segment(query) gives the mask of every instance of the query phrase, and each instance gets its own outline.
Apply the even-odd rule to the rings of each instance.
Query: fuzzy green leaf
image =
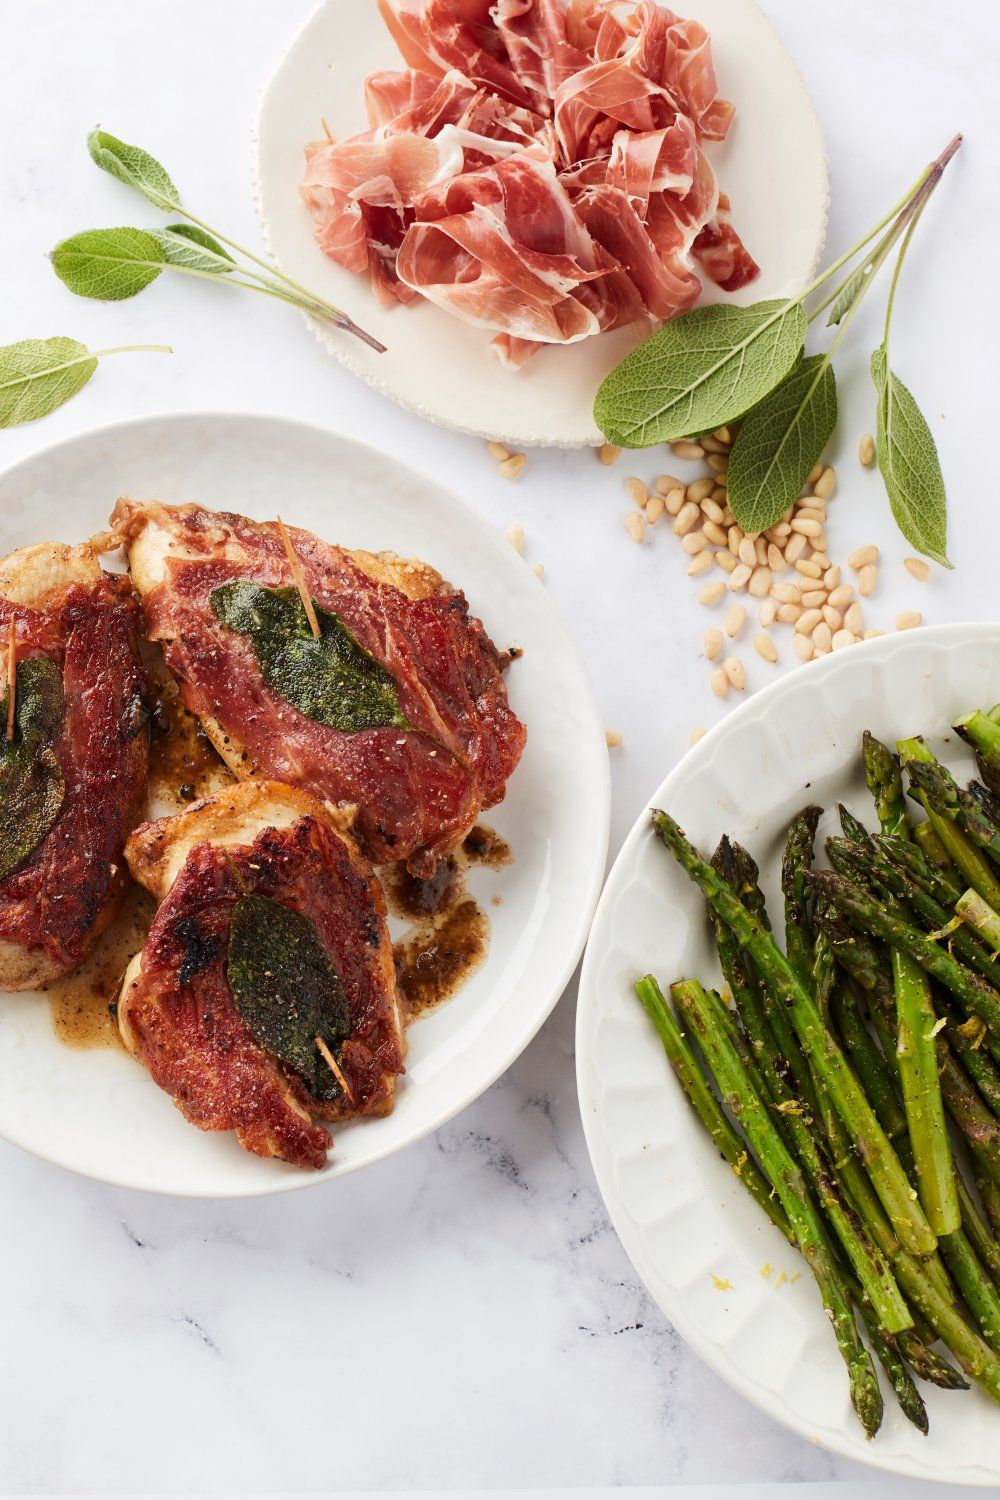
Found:
[[[911,393],[888,367],[885,348],[882,344],[872,355],[871,372],[878,395],[877,420],[877,449],[878,461],[895,519],[905,538],[920,552],[945,567],[953,566],[947,558],[947,516],[946,493],[935,442],[928,425]]]
[[[157,207],[167,211],[179,209],[181,205],[179,193],[166,171],[158,161],[142,149],[128,144],[97,127],[89,135],[87,141],[89,153],[97,165],[126,184],[135,188]]]
[[[799,359],[804,343],[807,321],[799,302],[779,300],[759,303],[747,308],[719,305],[697,308],[676,318],[648,338],[608,375],[596,394],[595,420],[610,442],[625,447],[644,447],[711,430],[739,419],[779,383]]]
[[[28,860],[56,822],[65,799],[65,780],[53,749],[63,717],[62,677],[56,664],[43,656],[32,656],[19,663],[16,670],[15,733],[10,742],[0,733],[0,882],[5,880]],[[9,693],[5,693],[0,708],[0,717],[6,725]]]
[[[834,431],[837,419],[837,396],[833,369],[820,354],[802,360],[796,368],[745,417],[730,455],[727,477],[729,502],[738,525],[749,534],[759,533],[776,524],[801,493],[810,473]]]
[[[826,326],[838,325],[854,304],[866,291],[872,272],[872,265],[863,265],[845,283],[842,290],[832,303]]]
[[[52,260],[56,273],[72,292],[83,297],[110,301],[127,299],[140,292],[159,276],[166,262],[163,251],[153,233],[135,228],[122,227],[108,229],[83,231],[61,242],[54,250]]]
[[[55,337],[44,340],[30,339],[0,348],[0,429],[45,417],[68,400],[87,384],[97,366],[97,358],[82,344],[70,338]]]
[[[165,229],[152,231],[168,264],[191,269],[211,275],[227,275],[236,268],[234,260],[215,238],[198,227],[181,223],[168,225]]]

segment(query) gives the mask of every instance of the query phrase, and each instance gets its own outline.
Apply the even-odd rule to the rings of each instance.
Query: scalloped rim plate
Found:
[[[1000,1483],[1000,1413],[982,1392],[948,1393],[922,1386],[930,1417],[930,1436],[924,1439],[904,1418],[887,1390],[884,1429],[868,1444],[849,1402],[846,1377],[814,1287],[800,1259],[750,1200],[694,1119],[632,988],[635,978],[650,970],[665,984],[687,972],[702,977],[719,974],[699,894],[655,838],[644,807],[613,868],[598,907],[583,966],[577,1014],[577,1078],[585,1134],[601,1193],[628,1256],[660,1308],[699,1355],[744,1397],[799,1434],[853,1459],[915,1478],[979,1485]],[[969,772],[972,757],[948,727],[963,708],[1000,699],[1000,626],[964,624],[929,628],[877,639],[792,672],[729,715],[680,761],[649,801],[679,817],[692,840],[706,851],[725,830],[746,842],[762,866],[771,913],[781,910],[776,874],[786,824],[804,803],[815,800],[828,810],[841,798],[872,823],[858,750],[862,727],[892,741],[902,734],[924,733],[954,769]],[[825,812],[819,840],[835,828],[835,814]]]
[[[361,87],[369,72],[404,66],[373,0],[325,0],[295,39],[263,93],[257,125],[255,191],[268,245],[284,271],[342,309],[389,346],[383,355],[311,318],[308,323],[324,347],[358,376],[405,407],[443,426],[518,445],[586,446],[603,440],[592,419],[593,397],[602,379],[637,342],[645,327],[618,330],[569,347],[544,349],[519,372],[504,370],[489,352],[490,332],[469,326],[427,302],[388,309],[378,306],[365,279],[338,266],[320,251],[312,235],[312,220],[297,194],[305,144],[321,135],[323,117],[339,138],[367,128]],[[727,142],[708,150],[733,205],[734,222],[763,269],[761,279],[729,300],[741,303],[800,292],[813,275],[824,240],[829,199],[825,146],[817,117],[800,75],[774,29],[754,0],[686,0],[681,12],[702,21],[711,31],[721,94],[737,103],[737,117]],[[705,300],[722,300],[711,287]]]
[[[270,520],[278,503],[286,519],[349,546],[420,556],[462,588],[493,639],[525,648],[507,678],[512,704],[528,726],[528,743],[503,803],[483,816],[511,846],[515,860],[501,870],[473,869],[468,880],[492,925],[486,960],[454,998],[411,1024],[407,1065],[391,1115],[337,1127],[328,1167],[315,1173],[250,1156],[230,1134],[204,1133],[187,1123],[143,1069],[122,1051],[69,1049],[56,1040],[44,996],[0,995],[0,1136],[59,1165],[113,1184],[187,1196],[231,1197],[280,1192],[320,1184],[377,1161],[435,1130],[481,1094],[521,1053],[548,1015],[574,972],[606,870],[610,799],[608,758],[603,729],[580,655],[545,590],[522,559],[472,509],[435,484],[367,446],[305,423],[258,414],[188,413],[145,417],[87,432],[36,453],[0,475],[3,553],[41,538],[72,542],[102,530],[117,495],[208,505]],[[559,692],[553,693],[553,663],[559,664]]]

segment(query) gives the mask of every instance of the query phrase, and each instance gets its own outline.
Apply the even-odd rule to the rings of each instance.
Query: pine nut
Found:
[[[926,581],[930,575],[930,567],[924,560],[914,557],[909,557],[904,560],[904,566],[911,576],[920,581]]]
[[[839,566],[832,566],[826,570],[823,576],[823,582],[825,587],[829,590],[836,589],[841,583],[841,570]]]
[[[772,598],[764,600],[761,604],[758,613],[759,622],[761,626],[766,628],[772,624],[776,617],[778,607],[776,601]]]
[[[872,628],[864,632],[864,639],[867,640],[884,636],[886,633],[884,629],[878,628]]]
[[[709,468],[720,477],[726,473],[728,468],[728,455],[719,454],[710,452],[707,455],[706,461]]]
[[[723,524],[725,513],[724,508],[710,497],[701,502],[701,507],[704,515],[711,521],[719,525]]]
[[[738,526],[734,525],[729,528],[728,537],[728,546],[731,553],[738,558],[740,546],[744,536],[742,531]]]
[[[792,535],[784,549],[785,561],[793,566],[801,558],[806,549],[807,543],[806,538],[798,535]]]
[[[741,605],[734,605],[727,611],[725,623],[726,633],[731,639],[738,635],[746,620],[746,609]]]
[[[766,534],[768,537],[777,543],[787,540],[791,533],[790,522],[782,521],[773,526]]]
[[[705,657],[709,660],[715,660],[720,654],[723,648],[724,641],[722,631],[717,629],[710,629],[705,632],[703,647]]]
[[[683,537],[681,545],[686,554],[693,556],[705,550],[709,545],[709,541],[702,531],[692,531]]]
[[[686,501],[678,513],[674,522],[673,530],[676,536],[682,537],[689,533],[700,519],[700,509],[693,501]]]
[[[714,482],[706,477],[690,483],[687,487],[687,499],[699,504],[710,496],[714,487]]]
[[[683,486],[678,486],[666,492],[665,501],[666,509],[669,514],[676,517],[685,504],[685,490]]]
[[[800,559],[796,564],[796,571],[805,576],[816,580],[820,579],[824,570],[816,562],[811,559]]]
[[[875,455],[875,443],[872,434],[864,434],[859,441],[858,455],[860,463],[865,467],[869,467],[873,464]]]
[[[535,576],[541,579],[544,575],[544,565],[539,562],[532,565],[532,571]]]
[[[703,527],[704,533],[714,544],[724,547],[728,547],[728,535],[725,529],[713,520],[706,520]]]
[[[772,597],[780,603],[787,603],[798,604],[802,602],[801,590],[796,585],[789,583],[785,584],[773,584],[771,591]]]
[[[862,631],[863,617],[860,603],[856,601],[847,608],[844,614],[844,627],[860,637]]]
[[[726,592],[726,585],[724,581],[718,580],[703,585],[699,590],[697,596],[699,603],[705,606],[711,606],[718,602]]]
[[[706,550],[697,554],[687,566],[687,576],[696,577],[710,570],[715,559],[712,551]]]
[[[772,572],[781,572],[787,569],[788,563],[784,555],[776,544],[772,542],[767,545],[767,564]]]
[[[679,441],[671,444],[672,449],[676,456],[683,460],[694,461],[702,459],[705,455],[705,450],[697,443],[686,441]]]
[[[622,450],[619,446],[609,443],[604,443],[598,450],[599,461],[606,466],[610,466],[617,462],[620,457]]]
[[[772,575],[770,569],[765,566],[758,566],[754,571],[751,577],[748,590],[749,594],[755,598],[762,598],[768,595],[772,584]]]
[[[723,426],[716,430],[713,435],[717,440],[725,445],[731,445],[732,439],[729,427]]]
[[[757,565],[762,566],[767,566],[767,545],[766,541],[762,536],[758,535],[755,539],[755,552]]]
[[[711,691],[718,697],[723,698],[727,696],[729,689],[729,680],[725,672],[722,668],[718,668],[712,674],[710,680]]]
[[[732,574],[738,566],[737,560],[728,549],[718,551],[715,555],[715,559],[718,564],[726,572]]]
[[[854,599],[854,590],[852,586],[843,584],[833,589],[830,593],[828,602],[835,608],[842,608]]]
[[[696,727],[691,730],[690,737],[690,744],[693,746],[699,742],[706,734],[705,728],[701,727]]]
[[[875,545],[867,545],[856,549],[848,556],[847,565],[853,570],[858,571],[866,565],[877,563],[879,556],[879,548]]]
[[[792,531],[809,538],[818,538],[822,533],[823,528],[820,521],[811,519],[802,520],[797,517],[791,523]]]
[[[810,590],[802,594],[801,601],[804,607],[809,608],[821,608],[827,601],[827,593],[825,589],[821,589]]]
[[[807,479],[807,484],[814,484],[820,477],[824,470],[823,462],[817,462],[813,467]]]
[[[526,465],[526,454],[520,453],[510,456],[499,464],[499,474],[507,480],[515,480],[520,474]]]
[[[777,611],[777,620],[784,624],[796,624],[801,617],[803,612],[800,605],[792,604],[784,604],[779,607]]]
[[[718,484],[713,490],[710,497],[712,500],[721,505],[727,505],[728,499],[728,493],[724,484]],[[734,519],[730,514],[730,520]]]
[[[750,579],[752,571],[750,567],[744,564],[739,564],[730,576],[729,585],[730,590],[735,592],[744,588]]]
[[[726,447],[717,437],[713,436],[699,438],[699,442],[708,454],[718,454],[726,451]]]
[[[825,511],[814,507],[800,505],[796,508],[795,520],[812,520],[817,522],[821,525],[825,523],[826,519]]]
[[[510,457],[510,453],[507,447],[503,444],[497,441],[489,441],[486,446],[490,456],[499,463],[504,461]]]
[[[795,625],[796,632],[811,635],[816,628],[822,623],[822,611],[814,608],[801,613]]]
[[[727,657],[723,664],[723,670],[731,686],[737,690],[743,690],[745,686],[745,670],[742,661],[736,657]]]
[[[821,531],[819,535],[812,539],[813,550],[813,559],[820,566],[821,572],[825,572],[830,566],[830,561],[827,555],[828,545],[825,533]]]
[[[668,495],[673,491],[679,489],[683,491],[686,488],[682,481],[671,475],[660,475],[655,482],[655,488],[658,493],[664,496]]]
[[[825,622],[821,622],[812,633],[812,638],[814,650],[822,654],[828,653],[832,647],[832,632],[830,626]]]
[[[815,495],[824,500],[829,499],[834,493],[836,485],[836,470],[832,467],[828,467],[814,484],[813,489]]]
[[[797,634],[793,636],[793,647],[800,660],[807,662],[813,659],[814,653],[813,643],[810,637],[806,635]]]
[[[648,491],[645,483],[635,476],[629,476],[624,482],[625,491],[637,506],[644,506],[648,498]]]
[[[772,663],[776,663],[778,659],[777,651],[771,639],[767,634],[760,632],[754,636],[754,645],[759,655],[764,659]]]
[[[830,560],[828,556],[814,545],[814,550],[810,559],[811,562],[820,569],[820,577],[830,569]]]
[[[738,555],[741,562],[752,568],[756,565],[757,559],[755,543],[751,538],[744,536],[739,545]]]
[[[634,542],[641,543],[644,538],[646,524],[644,514],[637,510],[629,513],[625,522],[626,529]]]
[[[833,635],[831,645],[834,652],[841,650],[856,643],[857,639],[853,632],[848,629],[842,629],[837,631]]]
[[[833,632],[840,630],[843,626],[843,617],[841,612],[827,604],[822,607],[822,614],[825,622]]]
[[[516,523],[509,526],[505,534],[506,541],[520,554],[523,554],[525,536],[523,527]]]
[[[922,616],[920,612],[916,611],[907,611],[895,617],[894,626],[897,631],[901,631],[914,628],[922,624]]]
[[[645,516],[647,521],[650,525],[654,525],[658,521],[665,511],[665,507],[663,499],[658,496],[653,496],[646,502],[645,509]]]
[[[868,563],[860,568],[858,576],[858,591],[864,597],[870,596],[874,591],[877,583],[878,569],[875,563]]]
[[[606,737],[606,743],[609,748],[617,748],[622,744],[623,738],[622,732],[614,729],[606,729],[605,733]]]

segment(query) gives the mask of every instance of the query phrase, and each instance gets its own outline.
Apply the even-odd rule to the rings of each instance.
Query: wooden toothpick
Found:
[[[318,639],[321,634],[320,626],[306,584],[301,564],[295,553],[291,539],[283,520],[279,515],[277,523],[296,587],[299,593],[313,636]]]
[[[344,1075],[332,1053],[321,1036],[316,1036],[315,1041],[318,1050],[342,1088],[349,1102],[353,1105],[355,1102],[353,1093]]]

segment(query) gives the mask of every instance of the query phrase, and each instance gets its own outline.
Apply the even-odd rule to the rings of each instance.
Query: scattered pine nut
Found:
[[[668,513],[674,516],[678,515],[685,503],[685,488],[679,485],[667,491],[665,497],[665,503]]]
[[[814,653],[814,647],[811,639],[808,635],[796,634],[793,637],[793,647],[797,655],[803,662],[807,662],[813,659]]]
[[[523,452],[509,456],[499,464],[499,472],[504,479],[512,480],[516,479],[524,469],[526,462],[526,456]]]
[[[741,660],[736,657],[727,657],[723,664],[723,670],[730,686],[739,691],[745,689],[745,669]]]
[[[791,530],[808,538],[818,538],[822,533],[823,528],[820,521],[812,519],[801,519],[797,516],[791,523]]]
[[[778,659],[778,653],[771,638],[763,631],[754,636],[754,646],[760,656],[768,662],[776,663]]]
[[[825,512],[823,509],[811,506],[805,506],[800,503],[796,509],[796,514],[795,518],[798,520],[813,520],[821,524],[825,524],[826,518]]]
[[[821,622],[812,633],[813,649],[821,654],[827,654],[832,649],[832,632],[830,626],[825,622]]]
[[[536,577],[541,579],[544,574],[544,565],[539,562],[532,565],[532,571]]]
[[[751,577],[748,590],[750,595],[755,598],[762,598],[768,596],[772,583],[772,575],[770,570],[765,564],[756,568]]]
[[[879,548],[872,544],[855,549],[848,557],[847,564],[852,570],[859,571],[866,565],[877,563],[879,556]]]
[[[866,467],[871,467],[874,461],[875,455],[875,443],[872,435],[866,433],[861,438],[859,443],[858,454],[859,460],[862,465]]]
[[[727,573],[733,573],[738,566],[736,558],[727,549],[718,551],[715,555],[716,561]]]
[[[523,527],[516,523],[509,526],[505,534],[506,541],[520,554],[523,554],[525,536]]]
[[[742,564],[738,564],[730,576],[729,585],[730,590],[735,592],[744,588],[747,584],[751,576],[752,570],[748,565]]]
[[[623,743],[623,735],[621,731],[613,729],[606,729],[605,733],[606,743],[609,748],[617,748]]]
[[[705,584],[698,592],[697,598],[699,603],[705,606],[711,606],[718,602],[724,595],[726,591],[726,583],[720,580]]]
[[[628,514],[625,521],[626,529],[634,542],[641,543],[644,539],[646,525],[644,513],[636,509]]]
[[[712,520],[706,520],[704,524],[704,533],[715,545],[728,547],[728,536],[726,531],[723,527]]]
[[[691,730],[690,737],[690,743],[692,746],[698,743],[705,735],[707,731],[702,727],[696,727]]]
[[[862,610],[859,601],[854,601],[847,609],[844,614],[844,627],[857,635],[862,635]]]
[[[801,602],[805,608],[809,609],[814,608],[820,608],[827,603],[827,593],[825,589],[821,588],[804,592],[801,597]]]
[[[875,563],[867,563],[860,570],[858,576],[858,591],[864,597],[868,597],[873,593],[877,583],[878,569]]]
[[[833,495],[836,484],[836,472],[834,468],[827,467],[813,486],[813,492],[816,497],[824,500],[828,499]]]
[[[710,680],[711,691],[718,697],[723,698],[727,696],[729,689],[729,680],[725,672],[722,668],[718,668],[712,674]]]
[[[710,497],[715,486],[713,480],[709,478],[703,478],[693,482],[687,486],[687,499],[699,504]]]
[[[700,509],[694,502],[688,501],[683,504],[676,517],[673,528],[675,535],[682,537],[689,533],[700,518]]]
[[[705,632],[704,641],[704,654],[708,660],[715,660],[721,653],[724,642],[722,631],[717,629],[710,629]]]
[[[771,596],[780,603],[798,604],[802,602],[802,594],[800,588],[793,584],[773,584],[771,591]]]
[[[490,456],[499,463],[504,461],[510,457],[509,451],[505,445],[497,441],[489,441],[486,446]]]
[[[679,441],[671,444],[672,449],[676,456],[682,460],[695,461],[704,457],[705,451],[699,444],[688,441]]]
[[[716,436],[700,437],[699,441],[707,454],[719,454],[727,451],[726,445],[720,441]]]
[[[741,605],[732,605],[726,613],[725,627],[726,633],[731,639],[736,637],[742,629],[746,619],[746,609]]]
[[[692,531],[683,537],[681,542],[682,548],[687,555],[693,556],[705,550],[709,545],[709,541],[702,531]]]
[[[823,617],[820,609],[814,608],[802,612],[795,623],[796,633],[811,634],[822,623]]]
[[[724,454],[710,453],[707,456],[706,461],[710,469],[721,478],[727,473],[728,467],[728,455]]]
[[[741,562],[753,568],[757,562],[757,557],[755,541],[745,535],[739,544],[738,555]]]
[[[824,620],[832,632],[840,630],[843,626],[843,617],[841,612],[827,604],[821,607]]]
[[[782,604],[777,611],[777,620],[782,623],[787,624],[796,624],[801,617],[803,612],[800,605],[792,604]]]
[[[635,476],[629,476],[624,483],[626,492],[636,505],[644,506],[648,498],[648,491],[644,482]]]
[[[904,566],[911,576],[920,581],[925,581],[929,578],[931,570],[927,562],[919,558],[913,557],[909,557],[904,560]]]
[[[726,446],[731,445],[732,440],[729,427],[723,426],[713,433],[714,438]]]
[[[853,601],[854,597],[854,590],[852,586],[846,584],[842,584],[830,591],[828,602],[835,608],[841,608]]]
[[[724,521],[725,511],[723,507],[710,497],[701,502],[701,508],[704,514],[709,520],[714,521],[717,525],[721,525]]]
[[[922,625],[922,616],[920,612],[916,611],[907,611],[897,616],[894,622],[894,626],[897,631],[901,631],[911,629]]]
[[[728,545],[729,549],[734,556],[738,558],[740,545],[743,539],[743,532],[737,525],[731,525],[728,531]]]
[[[655,489],[661,495],[666,496],[676,489],[684,490],[685,486],[680,480],[673,476],[669,475],[660,475],[655,483]]]
[[[784,549],[784,554],[786,562],[791,565],[795,565],[801,558],[806,549],[807,543],[806,538],[800,535],[792,535]]]
[[[696,577],[710,570],[713,564],[714,556],[711,552],[706,550],[699,553],[692,559],[687,568],[687,576]]]
[[[838,566],[831,566],[823,575],[823,583],[826,588],[830,590],[836,589],[841,583],[841,568]]]
[[[658,496],[653,496],[646,501],[645,510],[645,516],[648,524],[653,525],[658,521],[665,511],[665,505],[663,499]]]
[[[835,632],[832,637],[831,647],[834,652],[841,650],[856,643],[857,639],[853,632],[847,629],[842,629]]]
[[[615,464],[621,456],[622,449],[618,446],[610,443],[604,443],[598,450],[598,458],[602,465],[609,466]]]
[[[761,604],[758,613],[759,622],[762,627],[766,628],[772,624],[776,618],[778,605],[774,598],[767,598]]]
[[[821,462],[817,462],[813,467],[807,479],[807,484],[812,485],[820,478],[824,470],[824,466]]]

